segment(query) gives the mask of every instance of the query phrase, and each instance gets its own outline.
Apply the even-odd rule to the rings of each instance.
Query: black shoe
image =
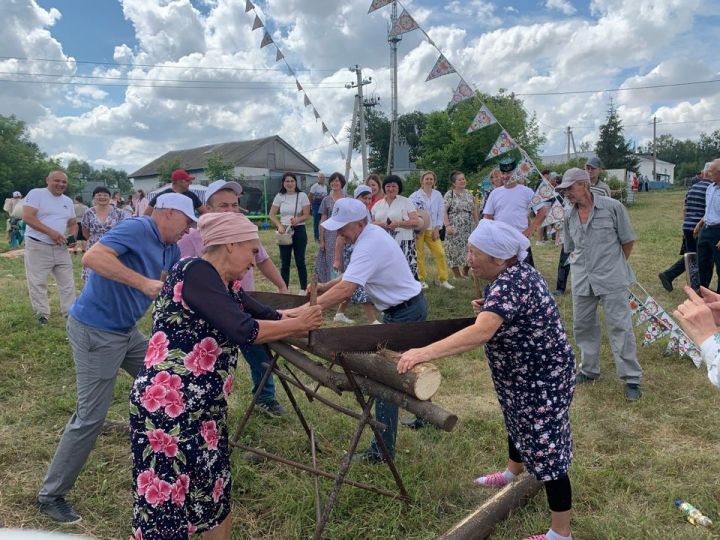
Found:
[[[625,389],[625,396],[628,401],[635,401],[639,400],[642,394],[639,384],[627,383]]]
[[[401,420],[400,424],[411,429],[416,430],[422,429],[429,424],[420,418],[418,417],[411,419],[405,420]]]
[[[363,452],[359,452],[354,454],[351,460],[352,463],[359,463],[373,465],[384,463],[384,459],[380,456],[369,450]]]
[[[44,315],[38,315],[37,318],[39,324],[44,326],[48,324],[48,317]]]
[[[563,296],[565,292],[565,290],[555,289],[552,294],[555,296]]]
[[[594,377],[591,377],[579,371],[576,375],[576,384],[582,384],[590,382],[594,382],[598,379]]]
[[[277,418],[288,415],[288,411],[276,400],[274,399],[270,401],[256,402],[256,408],[273,418]]]
[[[663,287],[666,291],[671,292],[673,291],[673,287],[672,282],[664,272],[660,272],[658,276]]]
[[[45,502],[38,501],[39,510],[56,522],[67,524],[72,524],[80,522],[81,518],[79,514],[77,514],[70,504],[66,502],[64,498],[60,497],[51,501]]]

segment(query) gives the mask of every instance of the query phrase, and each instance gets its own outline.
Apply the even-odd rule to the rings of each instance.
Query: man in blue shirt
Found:
[[[672,281],[681,275],[685,272],[685,261],[683,255],[687,252],[697,252],[697,246],[695,228],[704,216],[705,210],[705,198],[707,189],[711,182],[703,177],[705,172],[701,172],[698,176],[698,180],[693,182],[686,194],[684,202],[683,215],[683,223],[682,227],[683,237],[680,253],[680,258],[669,268],[658,275],[662,285],[670,293],[673,289]],[[709,275],[712,276],[712,258],[709,261]]]
[[[720,280],[720,159],[714,159],[706,168],[706,177],[712,182],[706,189],[704,215],[695,228],[695,234],[698,238],[697,243],[697,259],[700,282],[702,286],[709,288],[712,277],[713,263]],[[720,281],[716,289],[720,292]]]
[[[67,325],[67,330],[76,369],[77,399],[76,409],[67,424],[38,495],[39,510],[54,520],[63,523],[77,523],[82,519],[64,499],[74,485],[102,427],[112,399],[115,381],[120,367],[135,377],[143,363],[148,341],[135,326],[162,287],[165,275],[180,258],[180,252],[175,244],[195,220],[192,201],[183,195],[175,193],[160,196],[151,216],[122,220],[83,256],[83,264],[92,270],[80,296],[70,309]]]

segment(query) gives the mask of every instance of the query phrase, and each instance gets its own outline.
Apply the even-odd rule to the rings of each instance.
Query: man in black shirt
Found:
[[[207,208],[202,202],[196,194],[189,190],[191,184],[195,177],[190,175],[184,169],[179,169],[172,172],[171,178],[172,182],[172,187],[166,189],[156,194],[149,203],[145,211],[144,215],[152,215],[157,199],[161,195],[168,193],[179,193],[188,197],[192,200],[194,210],[199,214],[207,213]]]

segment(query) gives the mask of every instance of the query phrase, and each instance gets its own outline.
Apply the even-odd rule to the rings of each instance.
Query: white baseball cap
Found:
[[[321,223],[321,226],[330,231],[335,231],[347,224],[353,222],[360,221],[368,217],[368,211],[366,205],[354,198],[345,197],[336,201],[333,208],[331,217],[325,221]]]
[[[174,209],[181,212],[194,222],[198,221],[195,215],[192,200],[186,195],[178,193],[169,193],[158,196],[155,206],[156,209]]]
[[[207,189],[205,193],[205,198],[206,204],[213,195],[219,191],[224,190],[231,190],[238,196],[242,195],[243,191],[243,187],[238,182],[232,181],[227,181],[220,179],[222,180],[217,180],[208,185]]]
[[[372,192],[371,188],[364,184],[362,184],[355,188],[353,195],[353,197],[357,199],[359,197],[365,194],[371,194]]]
[[[12,195],[15,198],[21,198],[22,196],[21,192],[17,191],[14,191]]]

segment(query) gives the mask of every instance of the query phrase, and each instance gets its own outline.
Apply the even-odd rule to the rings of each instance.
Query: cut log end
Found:
[[[440,371],[433,365],[420,365],[414,367],[412,371],[415,373],[416,377],[414,388],[414,393],[417,398],[424,401],[432,398],[439,389],[442,379]]]

